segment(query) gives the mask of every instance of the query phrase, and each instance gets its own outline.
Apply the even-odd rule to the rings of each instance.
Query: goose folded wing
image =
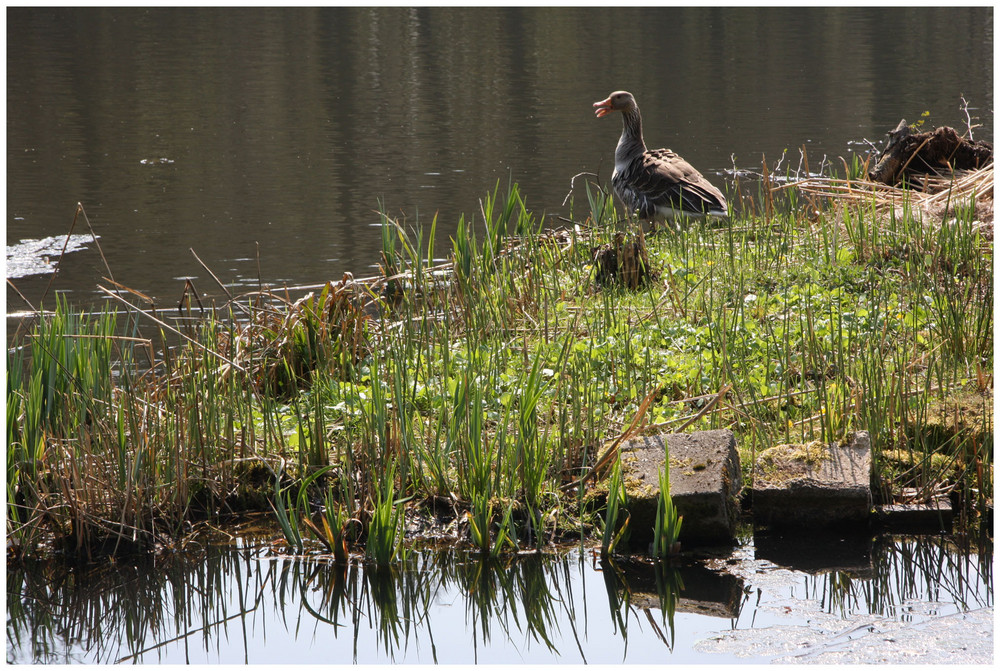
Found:
[[[724,200],[719,191],[694,168],[676,153],[668,149],[660,149],[646,152],[641,166],[632,185],[634,190],[643,194],[647,200],[655,204],[689,212],[706,212],[719,210]]]

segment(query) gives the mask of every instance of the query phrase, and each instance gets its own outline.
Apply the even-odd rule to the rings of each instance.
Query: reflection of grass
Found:
[[[640,600],[642,604],[642,591],[653,586],[649,584],[648,573],[652,571],[656,592],[657,603],[661,612],[661,620],[659,625],[654,619],[648,603],[642,605],[642,609],[654,633],[671,650],[674,644],[674,617],[680,593],[684,588],[680,571],[669,563],[659,560],[655,561],[652,565],[642,564],[624,569],[611,557],[604,557],[601,561],[601,569],[607,596],[608,605],[616,633],[620,631],[624,643],[623,660],[627,654],[628,640],[628,622],[633,609],[635,584],[639,584]]]
[[[480,641],[485,644],[490,643],[497,624],[509,641],[530,639],[543,643],[548,650],[556,651],[550,635],[558,620],[557,609],[561,601],[553,592],[551,584],[561,577],[567,580],[567,587],[563,590],[568,591],[568,576],[554,569],[550,560],[539,554],[507,562],[484,556],[472,561],[447,562],[445,575],[454,581],[461,592],[467,595],[466,608],[473,632],[475,646]]]
[[[654,563],[655,578],[661,613],[661,620],[669,635],[669,642],[663,632],[658,632],[662,641],[667,644],[669,648],[673,648],[675,638],[674,617],[680,593],[685,588],[679,570],[664,561]]]
[[[986,546],[973,558],[945,537],[927,537],[915,538],[900,537],[877,540],[873,555],[873,576],[866,580],[843,572],[833,572],[809,580],[818,584],[810,586],[831,613],[855,613],[861,611],[884,616],[901,616],[908,602],[930,601],[957,604],[960,609],[969,610],[993,606],[992,589],[982,598],[983,586],[992,584],[992,546]]]
[[[628,624],[631,600],[631,593],[623,573],[614,560],[609,557],[603,557],[600,562],[602,576],[606,592],[608,606],[614,626],[614,634],[620,632],[623,642],[623,662],[627,654],[628,646]]]
[[[145,306],[139,293],[109,292],[125,311],[85,318],[60,301],[23,346],[8,352],[7,426],[8,540],[22,554],[42,552],[54,536],[80,555],[127,545],[148,550],[162,531],[177,538],[188,520],[258,501],[241,475],[265,463],[273,472],[284,459],[287,492],[321,468],[336,466],[338,484],[332,495],[351,517],[368,520],[386,500],[386,474],[394,468],[394,501],[449,497],[460,511],[475,508],[479,547],[497,548],[485,533],[510,509],[509,535],[519,546],[547,543],[553,527],[582,529],[593,518],[578,490],[566,495],[560,487],[587,474],[595,450],[638,415],[659,429],[671,430],[694,418],[692,429],[733,427],[749,468],[753,454],[773,444],[841,440],[848,430],[868,430],[884,499],[900,494],[893,449],[915,453],[917,487],[954,486],[972,511],[992,500],[992,252],[965,207],[945,226],[924,222],[907,210],[885,217],[863,204],[829,208],[822,202],[803,203],[791,189],[748,197],[725,225],[698,222],[647,240],[648,257],[661,276],[639,291],[594,286],[591,249],[614,239],[616,218],[608,194],[590,186],[578,226],[550,232],[528,208],[519,187],[513,184],[484,198],[480,221],[462,219],[454,233],[447,262],[434,259],[436,223],[412,233],[384,215],[381,278],[333,283],[297,301],[273,291],[233,298],[224,310],[198,310],[188,294],[180,328]],[[963,404],[965,429],[941,442],[936,427],[957,398],[978,400]],[[705,397],[728,388],[724,401],[701,415]],[[158,339],[140,338],[135,320],[156,325]],[[307,499],[318,504],[330,490],[317,480]],[[947,455],[946,465],[923,458],[931,452]],[[480,502],[503,501],[491,511]]]

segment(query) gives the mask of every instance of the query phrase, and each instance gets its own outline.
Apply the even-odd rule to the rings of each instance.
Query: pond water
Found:
[[[803,168],[797,148],[806,147],[810,167],[867,150],[902,119],[965,129],[962,96],[979,124],[975,138],[993,140],[993,7],[793,8],[342,8],[250,9],[11,8],[7,10],[7,245],[18,277],[6,294],[8,314],[54,303],[53,292],[66,291],[77,305],[96,301],[106,275],[152,298],[159,309],[178,304],[188,278],[207,301],[225,297],[191,250],[231,289],[310,284],[373,273],[380,248],[378,208],[425,228],[438,212],[441,255],[460,216],[478,217],[480,199],[499,182],[518,181],[530,207],[554,224],[574,215],[569,195],[572,176],[588,171],[608,182],[621,121],[595,118],[591,104],[616,89],[629,89],[639,98],[649,146],[674,148],[721,187],[731,181],[734,170],[760,170],[762,156],[781,170]],[[65,255],[53,280],[51,245],[39,251],[26,243],[69,234],[91,235],[100,239]],[[583,178],[576,180],[575,201],[582,204]],[[86,213],[74,222],[77,202]]]
[[[266,537],[237,531],[236,542],[189,544],[184,554],[164,555],[143,565],[107,563],[86,569],[46,563],[7,571],[7,662],[12,663],[535,663],[755,663],[850,653],[853,646],[875,645],[877,654],[862,652],[853,661],[990,662],[993,629],[992,547],[970,551],[943,537],[809,540],[808,548],[785,539],[745,538],[732,554],[697,559],[666,567],[635,559],[603,563],[589,548],[489,562],[457,552],[421,552],[390,568],[378,570],[356,563],[340,568],[323,559],[295,559],[274,554]],[[937,637],[921,657],[920,648],[929,628]],[[957,641],[942,644],[943,633],[950,630]]]

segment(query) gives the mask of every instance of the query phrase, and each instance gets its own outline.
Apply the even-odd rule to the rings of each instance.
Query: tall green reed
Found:
[[[657,511],[654,526],[654,536],[652,548],[652,555],[661,558],[667,557],[677,552],[679,548],[679,538],[682,526],[683,518],[677,510],[670,493],[670,476],[669,453],[664,460],[664,466],[659,472],[659,492],[657,500]]]
[[[382,481],[375,487],[372,503],[372,508],[366,529],[365,555],[367,559],[378,565],[386,565],[397,559],[406,559],[407,551],[403,544],[404,534],[404,500],[396,500],[395,495],[396,464],[390,459],[382,476]]]
[[[630,515],[626,509],[628,503],[622,475],[620,460],[616,459],[613,465],[609,478],[601,545],[602,555],[613,554],[620,543],[627,538],[630,519]],[[619,523],[619,518],[624,510],[625,519]]]

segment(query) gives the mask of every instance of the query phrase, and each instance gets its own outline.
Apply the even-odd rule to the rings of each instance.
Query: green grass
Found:
[[[609,194],[589,184],[579,227],[545,231],[516,184],[487,195],[478,216],[459,222],[448,265],[434,262],[436,223],[412,233],[383,217],[383,279],[372,284],[334,283],[295,303],[278,295],[242,297],[181,331],[128,304],[89,318],[61,302],[21,348],[7,352],[8,543],[24,554],[42,553],[53,539],[84,556],[123,543],[148,549],[162,536],[177,537],[191,518],[242,512],[252,501],[269,500],[293,550],[307,552],[314,542],[342,555],[362,542],[373,562],[388,563],[401,552],[401,521],[406,509],[432,497],[448,499],[470,519],[469,543],[489,555],[602,526],[582,492],[562,486],[586,474],[598,448],[632,422],[644,400],[649,430],[671,430],[696,417],[689,430],[729,427],[736,433],[747,473],[754,454],[776,443],[841,440],[849,430],[869,430],[884,501],[915,485],[956,490],[970,516],[992,501],[992,387],[993,307],[992,246],[973,224],[971,208],[959,208],[954,222],[919,221],[910,211],[880,215],[868,204],[803,207],[793,191],[761,192],[725,224],[698,223],[645,238],[656,279],[638,290],[595,286],[591,249],[611,242],[620,226]],[[611,509],[602,544],[612,552],[620,528]],[[158,340],[139,336],[136,319],[160,328]],[[962,398],[963,425],[940,420]],[[725,402],[698,416],[705,403],[729,384]],[[900,450],[915,456],[908,471],[900,464]]]

